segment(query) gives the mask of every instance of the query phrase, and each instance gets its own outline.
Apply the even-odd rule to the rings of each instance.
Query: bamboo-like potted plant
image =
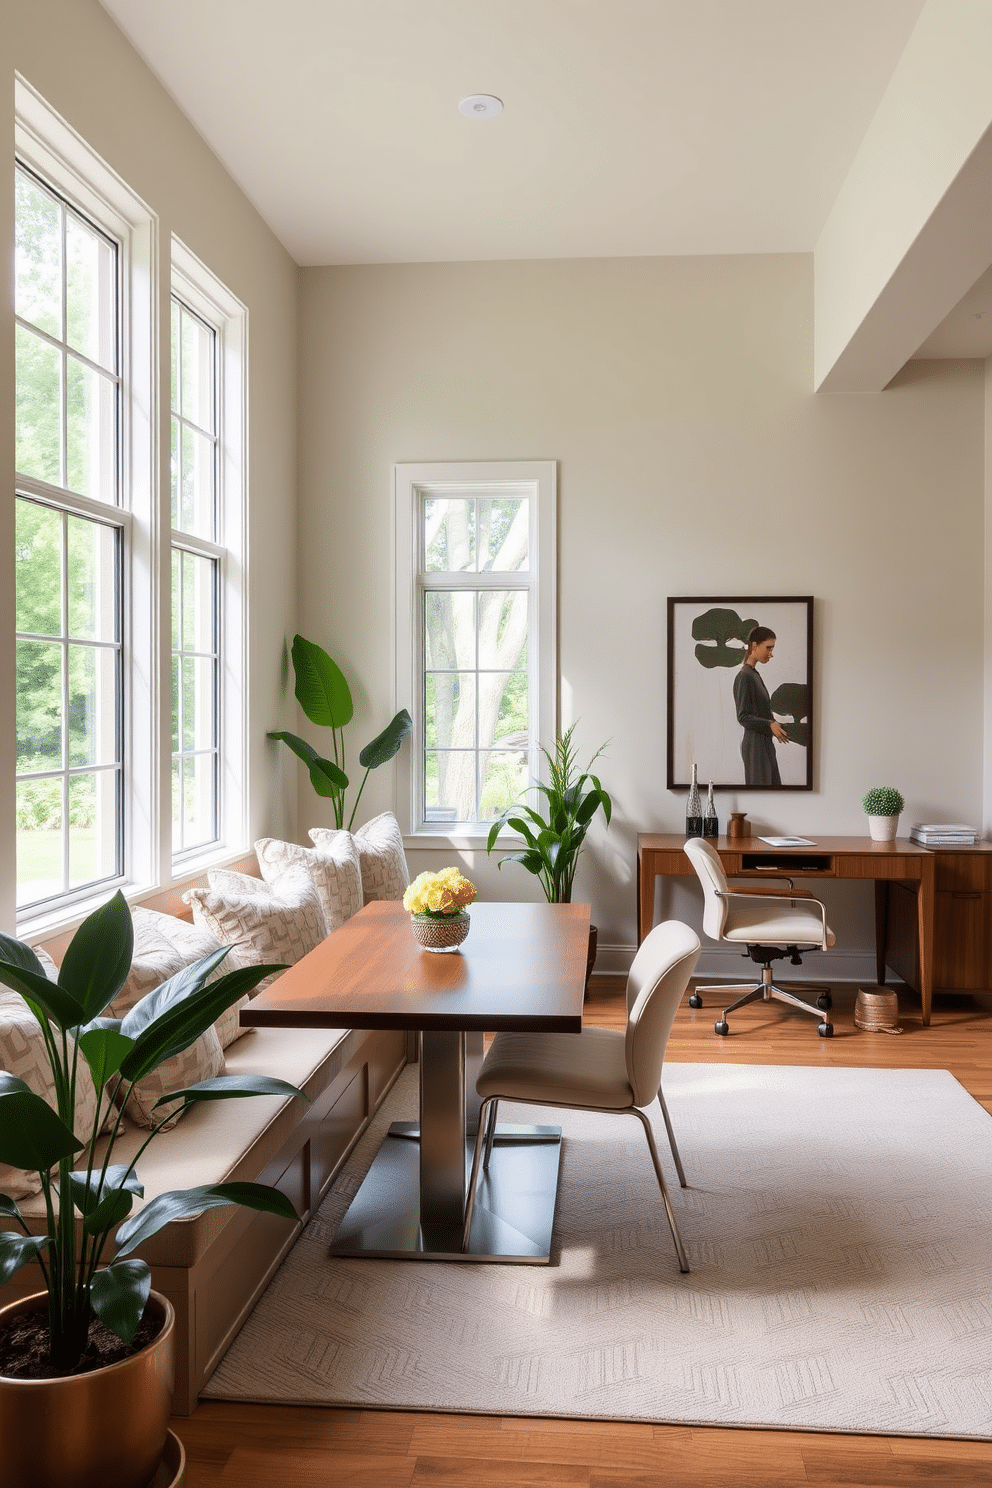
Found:
[[[490,828],[486,852],[492,854],[501,831],[507,827],[517,832],[524,842],[523,850],[504,854],[497,863],[500,870],[505,862],[517,862],[538,879],[549,903],[569,903],[580,852],[592,820],[601,809],[608,825],[612,815],[612,800],[591,768],[606,746],[596,751],[583,771],[580,767],[573,741],[575,723],[556,739],[553,753],[541,746],[548,770],[548,783],[538,782],[534,788],[542,798],[541,809],[517,803],[506,809]],[[590,949],[587,979],[595,959],[597,932],[594,926],[590,929]]]
[[[228,953],[225,947],[191,965],[137,1002],[122,1019],[103,1016],[128,977],[134,945],[130,911],[120,892],[82,923],[65,953],[57,983],[50,981],[29,945],[0,934],[0,982],[21,995],[41,1029],[56,1093],[52,1105],[11,1073],[0,1072],[0,1161],[39,1176],[47,1214],[41,1233],[33,1233],[12,1197],[0,1198],[0,1285],[31,1260],[40,1266],[44,1290],[0,1310],[0,1436],[4,1481],[18,1485],[58,1483],[66,1488],[144,1488],[156,1471],[165,1444],[171,1392],[172,1310],[166,1299],[150,1292],[151,1268],[134,1252],[164,1225],[220,1205],[239,1204],[294,1220],[297,1213],[279,1190],[256,1183],[224,1183],[162,1193],[130,1215],[143,1191],[138,1170],[143,1152],[169,1119],[199,1102],[272,1094],[305,1098],[299,1089],[279,1079],[226,1074],[162,1096],[156,1105],[169,1107],[130,1162],[113,1161],[133,1084],[191,1045],[225,1011],[280,966],[250,966],[207,981]],[[83,1141],[74,1132],[82,1061],[88,1068],[97,1097],[95,1115]],[[139,1328],[148,1306],[150,1342],[143,1346]]]
[[[870,837],[875,841],[891,841],[896,837],[899,816],[904,808],[905,802],[902,794],[896,788],[888,786],[870,788],[862,799],[862,806],[868,816]]]
[[[270,731],[267,737],[283,741],[307,766],[316,794],[332,800],[336,828],[345,827],[345,796],[351,780],[346,771],[344,728],[352,720],[354,709],[352,694],[343,672],[323,648],[297,634],[294,639],[291,653],[295,676],[295,695],[308,719],[315,724],[331,728],[333,758],[323,757],[304,739],[288,731]],[[355,798],[347,825],[350,831],[369,772],[395,757],[412,726],[412,719],[407,709],[401,709],[382,732],[360,750],[359,761],[365,772]]]

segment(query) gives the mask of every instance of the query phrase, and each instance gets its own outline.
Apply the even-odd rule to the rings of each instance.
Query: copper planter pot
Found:
[[[166,1298],[152,1291],[146,1313],[165,1319],[163,1327],[151,1344],[125,1361],[81,1375],[38,1381],[0,1378],[0,1488],[145,1488],[155,1477],[166,1443],[174,1377],[174,1310]],[[0,1318],[47,1308],[47,1295],[40,1293],[19,1300],[0,1310]]]

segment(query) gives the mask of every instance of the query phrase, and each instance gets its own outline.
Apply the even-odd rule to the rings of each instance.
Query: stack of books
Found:
[[[930,847],[939,846],[970,846],[976,842],[978,835],[977,830],[966,824],[924,824],[918,823],[913,825],[910,831],[910,838],[921,845]]]

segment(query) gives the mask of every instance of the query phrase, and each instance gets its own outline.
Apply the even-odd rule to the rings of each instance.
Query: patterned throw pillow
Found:
[[[288,887],[297,885],[300,872],[307,875],[319,899],[326,935],[336,929],[360,909],[363,903],[361,869],[356,845],[350,832],[318,829],[310,834],[315,846],[310,848],[273,839],[263,839],[255,843],[255,852],[263,878],[278,893],[285,893]]]
[[[301,872],[295,873],[279,896],[261,880],[229,870],[209,870],[208,876],[209,887],[189,889],[182,897],[192,908],[195,924],[210,933],[222,944],[233,945],[241,965],[255,965],[271,962],[292,965],[316,947],[324,938],[323,918],[319,902],[308,876]],[[257,990],[265,988],[275,978],[266,978]]]
[[[360,863],[364,903],[376,900],[400,900],[410,881],[400,828],[392,812],[385,812],[366,823],[353,835]],[[316,843],[327,834],[323,828],[309,834]]]
[[[137,1124],[149,1127],[157,1124],[165,1116],[172,1116],[166,1124],[169,1128],[178,1120],[179,1104],[152,1110],[159,1096],[222,1073],[224,1065],[223,1049],[217,1031],[211,1026],[189,1048],[170,1058],[134,1085],[125,1111]],[[166,938],[160,922],[168,917],[138,907],[133,913],[134,941],[131,969],[123,988],[108,1009],[108,1015],[120,1018],[143,997],[183,970],[195,956],[187,956]]]
[[[219,949],[219,942],[211,935],[186,920],[138,906],[132,912],[136,944],[147,945],[154,940],[167,942],[181,957],[184,964],[188,965]],[[243,1027],[239,1020],[239,1010],[250,999],[246,996],[225,1011],[214,1025],[222,1047],[226,1048],[240,1037],[255,1033],[256,1029]],[[208,979],[208,984],[240,966],[235,952],[231,951],[219,967]]]
[[[21,997],[11,990],[3,989],[0,993],[0,1068],[21,1079],[50,1105],[55,1104],[55,1088],[41,1028]],[[89,1140],[96,1112],[96,1093],[88,1067],[80,1055],[77,1064],[77,1081],[75,1133],[80,1140]],[[42,1186],[38,1175],[0,1163],[0,1192],[16,1200],[40,1192]],[[50,980],[57,980],[57,969],[46,953],[37,952]]]

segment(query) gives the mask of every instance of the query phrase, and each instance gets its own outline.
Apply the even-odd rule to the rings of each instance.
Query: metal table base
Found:
[[[498,1124],[488,1171],[481,1173],[468,1251],[461,1251],[461,1223],[439,1218],[422,1220],[419,1129],[416,1123],[396,1122],[391,1127],[331,1243],[329,1254],[333,1256],[453,1261],[476,1263],[548,1264],[549,1260],[560,1160],[561,1127]]]

